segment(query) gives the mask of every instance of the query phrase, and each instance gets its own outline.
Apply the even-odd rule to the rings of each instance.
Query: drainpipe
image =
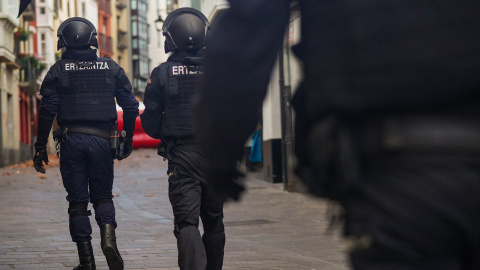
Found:
[[[3,133],[1,129],[0,130],[0,168],[4,167],[5,166],[4,161],[5,160],[3,156],[4,155],[3,140]],[[2,98],[3,92],[2,94],[2,90],[0,87],[0,116],[2,113],[2,108],[1,106],[2,102]],[[3,123],[2,121],[3,117],[0,117],[0,127],[3,127]]]
[[[285,72],[284,53],[287,48],[283,46],[279,53],[278,59],[279,63],[279,85],[281,97],[281,104],[282,150],[282,178],[284,189],[288,191],[296,191],[296,185],[293,172],[294,157],[293,138],[292,106],[291,105],[291,85],[285,85]]]

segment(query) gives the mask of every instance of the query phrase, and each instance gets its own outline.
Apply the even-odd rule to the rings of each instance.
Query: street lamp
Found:
[[[159,15],[157,20],[155,20],[155,24],[157,31],[161,31],[162,29],[162,28],[164,21],[161,16],[162,15]]]

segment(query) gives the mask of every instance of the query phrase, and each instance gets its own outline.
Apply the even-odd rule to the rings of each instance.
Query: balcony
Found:
[[[116,0],[116,7],[121,10],[125,9],[127,7],[127,3],[126,0]]]
[[[110,55],[113,54],[112,37],[109,37],[104,34],[99,34],[98,37],[99,50],[104,52]]]
[[[40,87],[40,83],[37,83],[37,79],[45,68],[45,64],[43,62],[39,62],[42,64],[37,64],[27,59],[23,58],[21,59],[17,59],[17,61],[20,65],[19,80],[19,87],[25,92],[29,94],[36,94]]]
[[[23,20],[26,21],[34,21],[35,19],[35,14],[34,9],[35,11],[34,2],[33,2],[31,3],[30,3],[22,14],[23,16]]]
[[[99,7],[99,11],[102,11],[107,14],[111,14],[110,0],[99,0],[98,3]]]
[[[129,42],[127,32],[126,32],[122,30],[118,30],[117,37],[117,49],[122,50],[124,50],[128,48]]]
[[[20,67],[20,64],[16,61],[15,54],[15,50],[13,51],[8,50],[8,49],[0,44],[0,63],[2,62],[6,64],[7,68],[12,70],[21,68]],[[16,46],[15,46],[14,49],[18,47]]]

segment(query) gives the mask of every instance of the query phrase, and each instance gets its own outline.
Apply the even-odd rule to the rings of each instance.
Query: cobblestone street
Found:
[[[239,203],[229,202],[225,208],[225,220],[227,239],[225,253],[224,269],[344,270],[349,268],[343,252],[338,230],[332,235],[326,235],[325,230],[328,224],[326,203],[304,194],[283,191],[283,184],[274,184],[259,180],[257,173],[250,173],[247,178],[248,191]],[[46,175],[40,174],[28,163],[0,169],[0,269],[71,269],[78,264],[76,247],[69,236],[66,193],[63,187],[56,158],[51,156]],[[157,149],[140,149],[134,151],[131,157],[122,161],[115,161],[114,200],[117,210],[117,239],[120,252],[125,262],[125,269],[177,269],[177,259],[176,240],[173,234],[173,217],[168,197],[167,162],[155,154]],[[92,242],[98,269],[104,270],[108,269],[105,259],[100,249],[100,233],[93,217],[89,217],[93,228]]]

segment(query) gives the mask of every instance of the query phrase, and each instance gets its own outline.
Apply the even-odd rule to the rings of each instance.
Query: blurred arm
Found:
[[[42,98],[40,107],[38,120],[37,139],[35,143],[35,148],[37,151],[41,149],[46,149],[47,142],[55,115],[57,114],[60,102],[60,97],[56,89],[56,84],[58,76],[56,70],[56,64],[50,68],[41,85],[40,92]]]
[[[162,85],[159,77],[160,67],[155,67],[157,68],[153,69],[146,87],[144,99],[145,109],[141,115],[141,120],[142,126],[146,134],[153,138],[160,139],[161,137],[161,124],[163,108],[162,105],[162,98],[161,91]]]
[[[206,65],[204,86],[196,110],[198,128],[197,133],[199,143],[210,161],[210,170],[222,170],[222,168],[231,168],[242,157],[244,144],[255,128],[260,117],[263,100],[265,96],[272,69],[282,43],[290,13],[289,0],[230,0],[231,7],[220,18],[208,39]]]

